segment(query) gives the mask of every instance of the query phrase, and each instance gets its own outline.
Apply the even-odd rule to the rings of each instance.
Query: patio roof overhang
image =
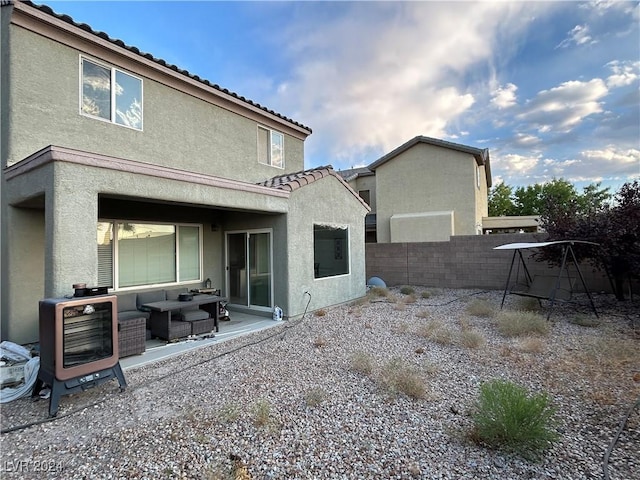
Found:
[[[177,203],[235,210],[251,211],[277,214],[287,212],[290,192],[250,183],[132,160],[108,156],[56,146],[48,146],[24,159],[6,168],[4,174],[8,187],[13,182],[32,185],[30,189],[19,188],[9,198],[9,203],[34,208],[44,208],[44,192],[47,188],[42,182],[59,182],[48,175],[37,175],[42,169],[59,165],[105,170],[100,176],[104,181],[100,188],[100,195],[105,197],[142,198],[158,202]],[[151,186],[145,195],[145,188],[134,189],[130,187],[143,184]],[[32,173],[37,182],[22,182],[17,180],[29,178]],[[198,191],[198,195],[193,194],[194,189]],[[157,182],[158,188],[152,188]],[[123,182],[123,177],[129,180]]]

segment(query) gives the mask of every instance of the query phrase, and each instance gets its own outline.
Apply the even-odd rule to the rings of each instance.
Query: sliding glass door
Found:
[[[227,233],[227,279],[229,303],[244,306],[271,308],[273,295],[272,288],[272,254],[271,231],[255,231],[235,232]]]

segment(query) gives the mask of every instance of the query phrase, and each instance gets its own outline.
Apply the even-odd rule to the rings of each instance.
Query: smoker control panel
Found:
[[[99,373],[94,373],[80,378],[79,381],[80,383],[84,383],[94,381],[100,377],[100,373],[98,372]]]

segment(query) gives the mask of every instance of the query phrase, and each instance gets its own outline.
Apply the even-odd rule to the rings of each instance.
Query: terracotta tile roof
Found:
[[[248,99],[218,85],[180,68],[175,65],[169,64],[163,59],[153,57],[153,55],[140,51],[136,46],[129,46],[119,39],[113,39],[107,34],[103,32],[94,30],[88,25],[84,23],[76,23],[70,15],[56,13],[49,7],[45,5],[38,5],[29,0],[22,0],[20,3],[30,6],[40,11],[81,29],[136,54],[199,82],[207,86],[231,96],[254,107],[256,107],[285,121],[307,130],[312,133],[310,128]],[[14,4],[16,2],[9,0],[2,0],[2,6]]]
[[[332,176],[342,183],[358,200],[370,212],[370,208],[366,203],[333,168],[331,165],[312,168],[311,169],[274,177],[257,184],[259,185],[291,192],[325,177]]]

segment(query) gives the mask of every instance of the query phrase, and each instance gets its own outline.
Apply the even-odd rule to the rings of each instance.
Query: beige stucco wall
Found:
[[[480,178],[480,188],[475,188],[475,203],[476,207],[475,212],[475,234],[482,234],[483,230],[482,229],[483,221],[482,219],[488,215],[488,199],[489,189],[486,178],[486,167],[483,165],[479,166],[478,165]]]
[[[486,194],[486,183],[483,178],[484,189],[476,187],[476,161],[472,155],[441,147],[418,142],[414,147],[403,152],[379,166],[376,170],[376,193],[377,233],[378,243],[390,243],[391,239],[390,219],[395,214],[421,213],[443,211],[454,211],[454,235],[472,235],[477,233],[476,224],[481,225],[482,211],[486,211],[486,200],[481,200]],[[438,232],[426,233],[420,241],[429,241],[438,236]]]
[[[99,194],[135,197],[149,201],[158,200],[186,205],[194,205],[283,213],[287,211],[287,197],[270,197],[259,193],[238,191],[175,180],[170,177],[162,178],[61,161],[55,161],[8,180],[3,188],[8,204],[8,221],[13,225],[4,241],[7,255],[2,261],[7,277],[8,291],[3,291],[3,321],[8,329],[3,335],[9,333],[13,342],[21,343],[37,340],[37,305],[40,298],[59,297],[73,293],[72,285],[79,282],[97,285],[97,257],[96,238]],[[204,257],[203,278],[209,277],[217,285],[223,285],[224,271],[222,260],[222,232],[211,232],[207,209],[200,208],[202,218],[193,220],[203,225]],[[16,206],[35,196],[44,196],[44,209],[34,210]]]
[[[370,190],[370,201],[371,213],[376,213],[376,179],[375,175],[362,175],[351,181],[349,183],[353,190],[357,192],[364,190]]]
[[[450,237],[455,234],[454,227],[454,211],[447,212],[436,212],[401,214],[393,214],[390,220],[391,243],[406,242],[420,242],[427,238],[431,241],[448,241]]]
[[[289,234],[288,246],[289,280],[290,287],[284,314],[291,317],[302,315],[309,299],[305,292],[309,292],[311,296],[309,311],[349,301],[365,295],[366,291],[364,238],[364,220],[367,210],[353,194],[336,177],[328,176],[292,192],[287,226]],[[339,226],[349,226],[349,247],[350,273],[346,275],[314,279],[313,224],[321,224]]]
[[[275,303],[282,306],[287,316],[301,316],[306,306],[305,290],[312,294],[310,310],[348,301],[365,294],[364,219],[367,210],[342,182],[330,175],[290,194],[249,184],[304,168],[303,141],[310,132],[255,107],[245,111],[230,99],[222,100],[198,86],[196,81],[170,72],[165,75],[145,60],[106,44],[69,35],[64,30],[71,27],[59,20],[62,29],[48,25],[46,34],[38,35],[16,24],[5,28],[8,8],[3,6],[2,85],[2,164],[11,166],[3,170],[2,189],[2,337],[18,343],[37,341],[38,300],[72,294],[73,283],[97,284],[96,232],[104,197],[154,205],[147,220],[167,217],[155,210],[177,206],[190,210],[190,221],[203,224],[203,278],[210,277],[214,285],[225,289],[224,232],[233,229],[269,228],[273,230]],[[144,132],[85,117],[79,113],[80,59],[81,52],[144,78]],[[350,274],[316,281],[313,277],[313,222],[350,225],[349,243],[351,268]],[[285,170],[257,163],[257,125],[266,126],[285,133]],[[57,43],[45,37],[61,35],[66,43]],[[228,185],[226,178],[248,183]],[[122,209],[119,219],[127,219],[128,212]],[[178,223],[181,218],[166,219]]]
[[[215,96],[186,82],[163,76],[150,67],[84,41],[74,40],[79,48],[66,46],[15,25],[11,25],[9,72],[8,84],[3,84],[3,89],[10,88],[9,105],[12,115],[8,136],[8,148],[6,161],[10,165],[49,145],[55,145],[203,173],[252,182],[260,181],[285,173],[283,169],[260,164],[257,160],[257,125],[265,125],[285,133],[285,171],[300,171],[304,165],[304,140],[291,135],[268,114],[258,120],[232,112],[212,103]],[[143,78],[143,111],[144,131],[139,131],[79,114],[80,90],[80,53],[87,53],[89,58],[96,58]],[[188,93],[175,88],[184,88]]]

